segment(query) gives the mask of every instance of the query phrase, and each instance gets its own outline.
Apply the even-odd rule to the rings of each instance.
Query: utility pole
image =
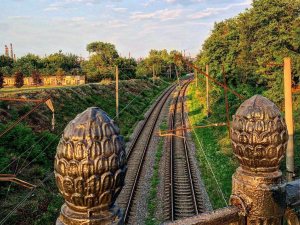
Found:
[[[229,139],[231,139],[230,123],[229,114],[228,100],[227,97],[227,90],[228,89],[224,88],[225,94],[226,109],[227,119],[227,124],[229,135]],[[223,69],[223,76],[224,84],[226,87],[226,80],[225,73],[225,69],[224,65],[222,65]]]
[[[155,85],[155,69],[154,64],[152,70],[153,68],[153,85]]]
[[[293,140],[294,132],[292,104],[292,92],[291,88],[292,84],[291,77],[291,62],[290,57],[286,57],[285,59],[284,57],[284,82],[285,102],[285,118],[287,126],[289,138],[286,153],[286,167],[287,181],[289,182],[293,180],[294,168],[294,145]]]
[[[179,79],[178,74],[177,65],[175,63],[175,69],[178,82],[179,84]]]
[[[197,70],[195,70],[194,75],[195,73],[196,85],[196,89],[198,86],[198,81],[197,74]]]
[[[207,75],[206,78],[206,93],[207,97],[206,95],[207,99],[207,117],[211,116],[210,115],[209,104],[209,79]],[[209,75],[209,67],[210,66],[206,65],[206,74]]]
[[[119,118],[119,93],[118,88],[119,90],[118,85],[119,78],[118,73],[118,66],[116,66],[116,115],[118,120]]]

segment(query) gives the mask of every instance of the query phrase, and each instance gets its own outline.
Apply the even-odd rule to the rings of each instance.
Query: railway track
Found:
[[[147,118],[145,118],[144,122],[131,144],[127,153],[127,166],[128,168],[125,180],[125,185],[120,195],[120,196],[117,201],[119,205],[124,211],[125,223],[131,224],[131,222],[136,212],[136,202],[138,197],[140,178],[143,177],[146,170],[147,169],[142,166],[147,159],[147,150],[152,138],[154,134],[154,129],[159,116],[162,109],[166,101],[174,89],[175,89],[176,85],[173,85],[164,92],[160,97]]]
[[[190,155],[186,139],[186,131],[181,130],[172,132],[175,136],[171,136],[170,141],[168,154],[169,158],[166,168],[165,193],[166,193],[165,202],[166,202],[165,209],[165,219],[168,221],[173,221],[180,218],[189,217],[203,212],[203,204],[199,185],[197,181],[196,171]],[[184,110],[184,99],[186,90],[190,82],[186,82],[178,92],[176,98],[174,98],[171,108],[171,124],[170,128],[171,130],[185,127]]]

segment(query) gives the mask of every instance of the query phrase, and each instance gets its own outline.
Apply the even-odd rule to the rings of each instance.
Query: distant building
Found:
[[[85,84],[86,82],[84,74],[83,76],[62,76],[62,79],[60,80],[55,76],[43,76],[42,79],[40,86],[47,86],[52,85],[56,86],[63,85],[72,85]],[[4,82],[5,80],[4,86],[14,86],[14,77],[4,77]],[[24,86],[34,86],[33,78],[31,77],[24,77]]]

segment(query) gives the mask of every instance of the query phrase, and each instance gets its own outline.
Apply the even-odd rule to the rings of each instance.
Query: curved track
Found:
[[[186,131],[178,130],[172,133],[177,136],[171,136],[170,140],[169,157],[169,161],[166,168],[166,173],[167,175],[165,184],[166,198],[166,203],[165,212],[166,220],[174,221],[174,220],[195,215],[203,212],[202,198],[201,197],[200,188],[198,184],[196,174],[189,151],[186,139]],[[190,82],[186,82],[178,92],[177,97],[173,102],[171,110],[172,113],[171,130],[185,127],[184,112],[184,104],[185,92]]]
[[[125,222],[130,224],[131,220],[134,215],[136,211],[136,202],[138,194],[139,188],[138,189],[140,177],[143,177],[143,172],[144,174],[146,168],[142,167],[147,157],[147,150],[152,138],[154,134],[154,129],[159,116],[162,109],[166,101],[176,86],[174,84],[164,92],[159,98],[156,104],[152,109],[149,115],[144,121],[144,122],[133,141],[127,153],[127,165],[128,169],[125,180],[126,185],[124,186],[122,191],[120,195],[122,198],[117,200],[121,208],[125,209],[124,214]]]

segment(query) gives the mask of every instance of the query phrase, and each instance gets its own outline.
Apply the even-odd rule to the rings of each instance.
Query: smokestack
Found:
[[[45,59],[47,57],[46,53],[45,55]]]
[[[8,56],[8,48],[6,44],[5,47],[5,56]]]
[[[130,58],[130,51],[129,53],[129,60]]]
[[[191,59],[191,54],[189,52],[189,59]]]
[[[185,57],[185,49],[184,51],[184,59]]]
[[[13,58],[13,53],[12,42],[10,45],[10,50],[12,60]]]
[[[16,60],[16,57],[14,53],[14,60]]]

